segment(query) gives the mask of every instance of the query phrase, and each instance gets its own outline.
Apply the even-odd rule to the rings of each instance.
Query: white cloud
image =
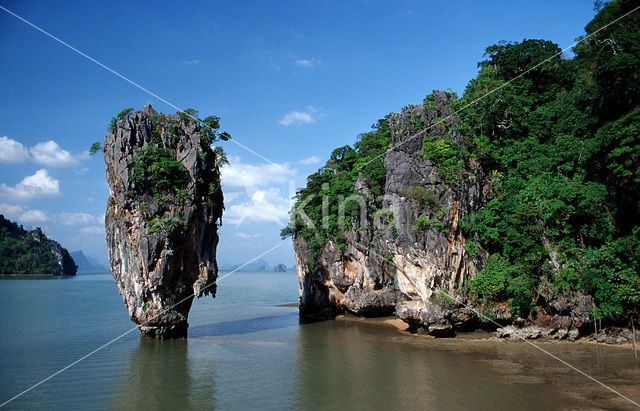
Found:
[[[183,63],[189,65],[197,65],[201,63],[202,62],[198,59],[194,59],[190,60],[183,60]]]
[[[19,142],[15,140],[9,138],[3,135],[0,139],[0,163],[21,163],[25,161],[29,158],[29,154],[27,149]]]
[[[86,151],[83,151],[79,154],[75,155],[75,158],[79,160],[87,160],[91,158],[92,156],[87,149]]]
[[[68,152],[60,147],[55,141],[50,140],[45,142],[39,143],[29,149],[32,157],[32,161],[35,163],[53,167],[63,167],[77,165],[77,159]]]
[[[102,226],[92,226],[88,227],[85,227],[80,230],[81,233],[94,235],[95,234],[103,234],[104,232],[104,227]]]
[[[32,223],[50,221],[54,222],[58,224],[70,226],[75,225],[87,225],[100,224],[104,222],[105,215],[94,216],[86,213],[71,213],[49,214],[41,210],[35,209],[30,209],[20,205],[13,205],[4,203],[0,203],[0,213],[13,220],[23,223]],[[96,227],[86,227],[89,233],[93,233]],[[81,232],[88,232],[82,229]]]
[[[277,188],[270,188],[265,190],[257,190],[251,196],[250,201],[232,205],[227,210],[224,216],[228,222],[239,225],[244,222],[253,222],[258,223],[273,222],[283,226],[288,219],[288,214],[290,207],[290,200],[280,196],[280,190]]]
[[[74,174],[79,175],[85,174],[88,170],[89,172],[89,167],[83,167],[85,168],[76,169],[74,170]]]
[[[235,234],[236,236],[237,237],[241,239],[253,239],[261,237],[259,236],[261,235],[257,233],[251,234],[240,232],[239,232]]]
[[[26,200],[37,197],[48,197],[60,195],[59,185],[59,181],[51,177],[48,173],[46,169],[39,169],[34,175],[25,177],[25,178],[13,187],[8,186],[4,183],[0,184],[0,196],[10,198],[14,200]]]
[[[310,58],[312,59],[297,59],[295,62],[297,66],[302,67],[310,68],[316,66],[320,63],[320,61],[314,58]]]
[[[48,216],[44,211],[36,209],[28,209],[22,206],[18,205],[13,205],[4,203],[0,203],[0,213],[10,220],[17,221],[20,223],[29,223],[44,222],[49,220]]]
[[[288,186],[290,191],[294,185],[297,174],[297,170],[289,163],[269,163],[257,165],[243,163],[240,157],[231,157],[229,165],[222,166],[222,184],[227,202],[236,199],[235,204],[227,205],[223,220],[232,224],[239,224],[243,222],[265,223],[272,222],[283,226],[288,220],[288,212],[291,206],[289,197],[281,194],[281,190]]]
[[[23,207],[16,205],[12,205],[4,203],[0,203],[0,214],[1,214],[10,219],[14,219],[15,220],[19,218],[16,218],[24,212],[24,211]]]
[[[15,164],[30,161],[37,164],[45,165],[51,167],[66,167],[78,165],[78,160],[85,160],[91,157],[87,150],[77,155],[73,155],[68,151],[61,148],[56,142],[51,140],[39,143],[28,149],[22,143],[4,136],[0,138],[0,163],[11,163]],[[76,174],[81,174],[89,170],[87,167],[79,170],[75,170]]]
[[[222,176],[223,192],[232,194],[235,190],[229,190],[229,187],[244,188],[248,192],[252,192],[259,188],[269,187],[275,184],[281,184],[293,179],[297,175],[297,170],[288,163],[270,163],[258,165],[244,164],[240,157],[231,157],[229,165],[223,166],[221,170]],[[229,194],[225,194],[225,198],[232,200],[228,198]]]
[[[282,117],[279,121],[280,124],[284,126],[307,124],[315,122],[316,120],[314,116],[317,111],[314,107],[309,106],[305,112],[295,111],[290,112],[282,116]]]
[[[99,222],[97,218],[90,214],[84,213],[62,213],[57,216],[57,222],[58,222],[64,225],[84,225],[91,224],[95,222]]]
[[[19,220],[26,223],[33,223],[44,222],[48,221],[48,217],[47,217],[46,213],[41,210],[35,209],[31,209],[26,211],[20,216]]]
[[[298,161],[299,164],[308,165],[318,164],[321,161],[319,157],[314,155],[312,156]]]

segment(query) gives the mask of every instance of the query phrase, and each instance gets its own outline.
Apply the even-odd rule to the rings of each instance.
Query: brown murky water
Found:
[[[634,409],[634,405],[528,344],[465,335],[452,339],[434,339],[406,334],[380,320],[363,321],[341,320],[299,325],[296,306],[278,306],[296,301],[297,285],[294,273],[237,273],[220,285],[217,298],[196,301],[190,317],[190,339],[162,342],[141,340],[134,332],[9,404],[8,408],[97,409],[351,409],[451,409],[458,410],[489,409]],[[132,327],[111,278],[106,276],[58,281],[9,280],[0,282],[0,305],[3,315],[0,343],[0,403]],[[633,400],[640,403],[640,370],[629,347],[574,343],[536,342],[536,344]]]
[[[306,400],[303,406],[338,408],[345,403],[359,409],[385,409],[400,406],[407,409],[635,409],[634,405],[528,344],[486,338],[490,335],[475,334],[449,339],[436,339],[399,333],[396,328],[358,321],[341,320],[300,327],[299,369],[297,385]],[[635,363],[632,350],[628,347],[559,342],[534,342],[540,347],[637,402],[640,398],[640,367]]]

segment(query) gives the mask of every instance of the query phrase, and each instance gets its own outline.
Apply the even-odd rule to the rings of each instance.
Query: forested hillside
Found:
[[[77,267],[68,252],[57,243],[47,238],[39,228],[29,231],[0,215],[0,274],[21,274],[25,275],[38,274],[75,275]]]
[[[426,122],[418,115],[410,128],[414,133],[439,126],[442,137],[424,137],[420,155],[436,168],[439,178],[455,192],[480,168],[488,191],[478,212],[464,214],[459,224],[467,239],[465,249],[471,254],[487,254],[483,269],[460,291],[479,306],[490,307],[507,303],[512,314],[525,317],[541,303],[542,296],[569,294],[577,291],[594,297],[596,318],[621,322],[640,309],[640,14],[636,12],[607,27],[603,27],[638,6],[637,1],[625,0],[609,2],[585,28],[587,39],[563,55],[559,46],[550,41],[534,39],[501,43],[487,47],[484,61],[478,62],[479,74],[469,82],[461,98],[450,92],[449,112],[455,121]],[[382,154],[392,146],[392,130],[398,131],[392,115],[378,121],[372,131],[361,135],[354,147],[346,146],[336,149],[324,167],[308,178],[308,185],[298,193],[298,205],[315,224],[311,230],[298,215],[282,233],[306,240],[312,268],[328,240],[345,247],[344,231],[338,227],[338,197],[353,194],[359,177],[364,177],[376,198],[384,193],[386,171]],[[432,219],[419,217],[414,224],[417,230],[448,230]],[[405,193],[421,201],[426,208],[434,201],[427,190]],[[438,110],[429,94],[420,107],[426,112]],[[329,215],[322,217],[322,195],[328,198]],[[382,210],[378,200],[378,210],[369,210],[369,218]],[[347,217],[358,204],[347,204]]]

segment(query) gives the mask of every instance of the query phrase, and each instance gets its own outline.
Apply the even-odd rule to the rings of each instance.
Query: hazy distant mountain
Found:
[[[279,264],[273,265],[262,259],[258,260],[243,266],[240,264],[228,265],[230,264],[220,264],[220,270],[228,271],[235,270],[242,266],[238,271],[286,271],[286,265],[281,263]],[[281,269],[284,267],[284,270]]]
[[[98,262],[93,258],[85,255],[82,250],[77,250],[70,253],[75,262],[78,267],[78,274],[104,273],[109,271],[107,267],[105,267]]]

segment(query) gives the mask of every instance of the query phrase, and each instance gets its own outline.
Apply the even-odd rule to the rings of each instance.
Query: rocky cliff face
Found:
[[[465,181],[457,194],[442,182],[431,163],[420,156],[424,137],[428,135],[442,138],[441,128],[437,127],[421,132],[413,126],[417,115],[424,124],[431,124],[447,114],[448,96],[443,93],[435,93],[434,110],[424,112],[422,105],[409,107],[390,118],[394,146],[403,143],[386,154],[384,161],[387,172],[383,207],[359,221],[359,229],[346,232],[347,248],[342,252],[332,240],[328,242],[316,267],[308,267],[308,248],[302,237],[294,240],[300,286],[301,312],[303,316],[312,315],[330,316],[342,310],[361,315],[388,315],[396,312],[399,317],[412,324],[423,326],[436,334],[451,329],[451,310],[444,311],[432,302],[440,288],[455,297],[456,290],[475,274],[482,263],[480,258],[472,258],[464,249],[465,239],[458,224],[464,213],[472,210],[483,202],[482,175],[479,169],[471,182]],[[366,179],[360,178],[356,184],[355,191],[365,199],[369,210],[375,208],[373,196],[369,192]],[[468,321],[473,317],[464,310],[454,310],[461,320]]]
[[[215,297],[217,275],[216,248],[218,240],[217,229],[223,213],[223,198],[220,186],[220,177],[216,157],[203,133],[201,126],[186,116],[169,116],[155,112],[151,106],[146,106],[144,111],[126,114],[115,120],[104,142],[104,155],[110,195],[106,211],[106,236],[112,272],[132,321],[138,325],[143,335],[159,338],[186,337],[188,324],[187,319],[194,295],[200,297],[208,294]]]
[[[55,260],[56,271],[50,274],[57,275],[63,275],[72,276],[77,274],[77,266],[67,249],[61,246],[61,244],[46,237],[39,228],[29,232],[34,240],[45,245],[49,249]]]
[[[481,252],[470,253],[465,247],[466,239],[459,224],[466,215],[477,210],[484,202],[486,186],[482,170],[472,162],[466,164],[463,174],[446,183],[434,166],[420,155],[425,137],[442,140],[444,129],[454,130],[447,136],[455,143],[461,143],[462,139],[456,128],[457,119],[453,117],[445,118],[450,114],[448,94],[434,92],[434,100],[428,111],[422,106],[405,107],[402,112],[391,116],[393,146],[398,146],[385,155],[385,167],[388,171],[385,188],[386,197],[385,202],[395,220],[395,227],[387,244],[397,268],[396,285],[406,298],[396,305],[396,315],[410,324],[426,328],[431,335],[452,334],[454,327],[463,328],[476,319],[472,310],[452,301],[466,302],[459,292],[484,264],[484,257]],[[434,126],[422,131],[414,127],[416,123]],[[451,184],[457,184],[457,190],[452,189]]]
[[[334,241],[328,240],[316,265],[309,266],[309,245],[301,236],[294,239],[300,294],[301,317],[330,317],[340,312],[350,312],[357,315],[383,315],[394,314],[408,323],[411,329],[437,336],[453,335],[456,330],[482,326],[478,313],[484,308],[474,307],[465,292],[468,283],[486,263],[486,254],[467,238],[460,224],[466,216],[478,210],[485,202],[491,186],[482,169],[467,158],[460,173],[444,177],[434,165],[422,155],[425,138],[431,141],[441,141],[446,138],[455,143],[461,143],[456,117],[447,117],[451,112],[448,94],[435,91],[428,107],[422,105],[405,107],[402,111],[389,117],[394,149],[385,154],[386,179],[382,207],[360,218],[357,229],[344,231],[347,246],[341,249]],[[578,329],[590,321],[587,310],[591,303],[590,297],[577,295],[560,301],[547,301],[534,320],[513,319],[508,307],[498,307],[493,314],[498,322],[505,324],[515,322],[520,326],[538,326],[545,330],[535,332],[538,336],[554,334],[556,338],[577,337]],[[368,210],[377,209],[365,179],[359,178],[354,189],[366,201]],[[512,331],[504,329],[504,336],[514,335]]]

